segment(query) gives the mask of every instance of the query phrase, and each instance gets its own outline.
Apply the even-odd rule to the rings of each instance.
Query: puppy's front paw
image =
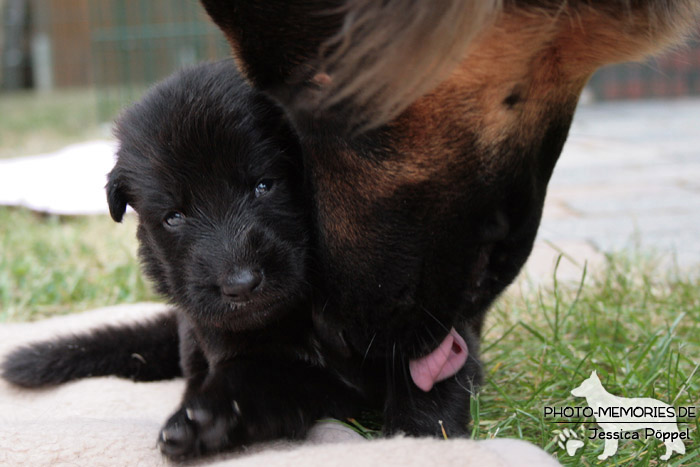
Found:
[[[240,435],[241,415],[240,407],[235,400],[228,403],[217,404],[210,400],[200,399],[194,399],[186,402],[178,411],[173,414],[162,429],[158,439],[158,447],[164,455],[173,460],[182,460],[237,447],[243,442]]]

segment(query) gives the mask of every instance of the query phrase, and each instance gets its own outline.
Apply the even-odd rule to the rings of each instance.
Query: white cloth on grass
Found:
[[[83,215],[108,213],[105,189],[107,174],[114,166],[117,143],[112,141],[91,141],[83,143],[71,145],[52,153],[0,160],[0,205],[22,206],[36,211],[62,215]]]

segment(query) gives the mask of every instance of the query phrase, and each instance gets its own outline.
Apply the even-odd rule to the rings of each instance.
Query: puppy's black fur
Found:
[[[120,144],[117,164],[109,175],[107,193],[111,217],[120,222],[128,204],[138,213],[139,253],[145,272],[176,308],[148,324],[100,329],[92,333],[36,344],[16,350],[4,363],[3,378],[22,387],[46,386],[82,377],[113,374],[144,382],[184,375],[188,382],[182,404],[162,428],[158,445],[169,458],[184,458],[231,448],[251,442],[280,437],[302,438],[314,421],[327,416],[342,418],[355,412],[359,395],[328,369],[312,330],[307,271],[309,267],[308,202],[305,198],[299,146],[280,109],[239,79],[232,61],[187,69],[157,86],[118,119],[116,133]]]

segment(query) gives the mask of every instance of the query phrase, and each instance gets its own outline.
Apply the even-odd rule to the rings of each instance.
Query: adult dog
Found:
[[[548,181],[563,145],[582,89],[594,70],[605,64],[643,57],[675,42],[693,24],[699,2],[692,0],[450,0],[435,2],[408,0],[271,0],[264,2],[240,0],[201,0],[209,14],[230,41],[235,58],[248,80],[282,104],[300,136],[306,171],[313,189],[314,243],[319,256],[321,297],[315,307],[315,324],[327,342],[337,347],[339,355],[362,360],[365,366],[383,372],[388,395],[385,406],[385,425],[387,432],[403,431],[413,435],[440,434],[440,419],[451,435],[463,434],[468,407],[468,387],[455,397],[464,380],[479,380],[476,365],[460,368],[461,362],[449,352],[455,342],[453,328],[466,337],[472,353],[475,345],[467,334],[479,335],[487,308],[517,274],[530,253],[539,223]],[[441,379],[457,372],[458,378]]]

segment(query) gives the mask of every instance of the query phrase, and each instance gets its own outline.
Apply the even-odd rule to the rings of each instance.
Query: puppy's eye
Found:
[[[185,217],[182,213],[178,212],[171,212],[164,218],[163,222],[166,228],[170,228],[171,229],[179,227],[185,224]]]
[[[274,180],[270,179],[262,179],[258,184],[255,189],[255,197],[259,197],[268,193],[272,188],[274,184]]]

